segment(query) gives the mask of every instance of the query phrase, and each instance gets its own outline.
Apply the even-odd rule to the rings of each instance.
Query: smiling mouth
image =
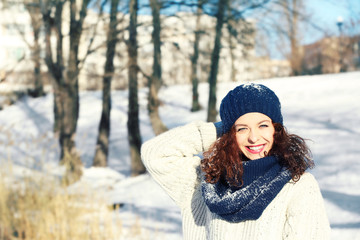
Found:
[[[265,147],[265,144],[260,144],[262,145],[250,146],[246,146],[247,151],[253,154],[257,154],[261,152]]]

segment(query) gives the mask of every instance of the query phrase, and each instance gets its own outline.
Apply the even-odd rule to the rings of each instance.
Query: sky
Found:
[[[325,29],[329,30],[331,35],[335,35],[339,34],[339,29],[337,25],[338,18],[340,17],[344,20],[344,24],[348,24],[351,19],[355,18],[360,21],[360,0],[305,0],[309,12],[313,13],[314,19],[317,25]],[[311,31],[306,36],[305,43],[310,43],[317,40],[322,36],[321,32]],[[359,28],[357,30],[358,35],[360,33]]]

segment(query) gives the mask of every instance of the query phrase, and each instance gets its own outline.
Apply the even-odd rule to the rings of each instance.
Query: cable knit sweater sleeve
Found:
[[[144,143],[141,150],[141,154],[144,164],[151,175],[177,204],[182,207],[186,201],[190,201],[196,186],[199,182],[199,173],[200,157],[195,155],[208,149],[216,139],[216,130],[213,123],[198,122],[194,122],[184,126],[178,127],[168,131]]]
[[[322,240],[328,240],[330,237],[330,227],[325,208],[323,199],[317,182],[311,173],[305,173],[294,187],[296,192],[288,208],[286,224],[284,230],[284,239],[295,240],[311,239]]]

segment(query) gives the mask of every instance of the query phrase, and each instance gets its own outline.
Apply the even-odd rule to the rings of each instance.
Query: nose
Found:
[[[259,139],[259,135],[257,131],[255,130],[251,130],[249,133],[248,139],[249,143],[253,143],[252,144],[257,142]]]

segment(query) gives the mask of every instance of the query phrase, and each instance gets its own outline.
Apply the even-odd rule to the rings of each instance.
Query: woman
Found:
[[[313,165],[310,155],[310,151],[301,137],[288,133],[284,127],[279,99],[272,90],[261,84],[245,84],[237,87],[228,93],[221,102],[220,111],[221,122],[215,123],[194,122],[171,130],[145,143],[142,148],[142,158],[146,167],[155,180],[160,184],[181,209],[183,221],[183,238],[191,240],[211,239],[224,240],[232,239],[255,240],[299,239],[308,240],[329,239],[330,227],[325,211],[323,200],[317,183],[313,176],[305,170]],[[204,159],[199,158],[202,152]]]

